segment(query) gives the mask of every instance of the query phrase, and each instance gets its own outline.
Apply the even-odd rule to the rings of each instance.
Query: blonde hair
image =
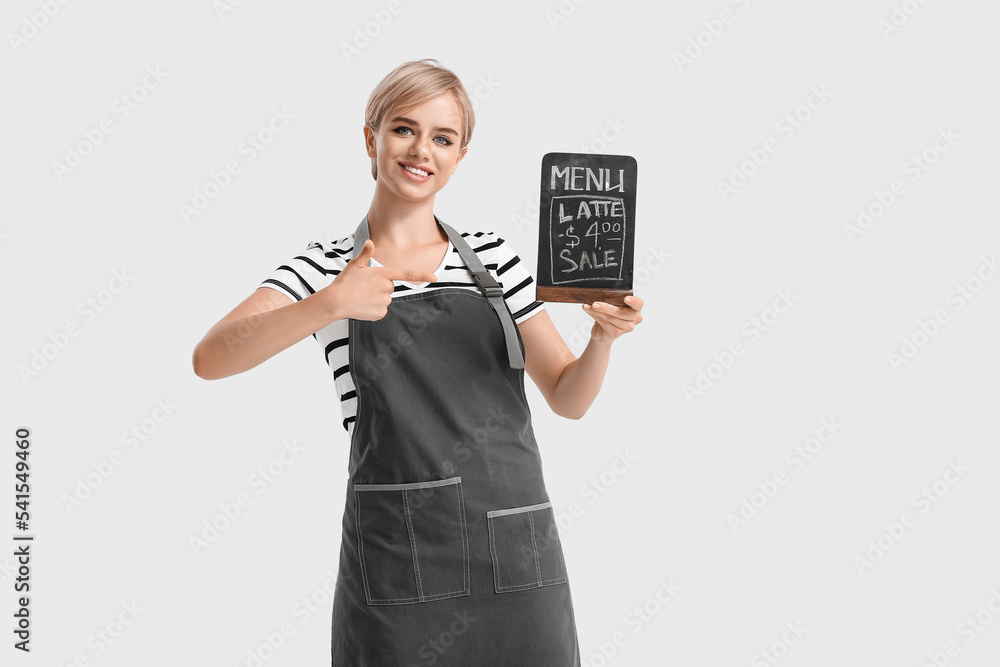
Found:
[[[388,74],[372,91],[365,110],[365,123],[376,133],[388,114],[395,109],[404,111],[418,106],[429,100],[449,92],[453,94],[460,108],[464,127],[460,147],[464,148],[471,139],[475,123],[474,111],[467,92],[457,75],[432,58],[404,63]],[[377,163],[372,158],[372,176],[377,180]]]

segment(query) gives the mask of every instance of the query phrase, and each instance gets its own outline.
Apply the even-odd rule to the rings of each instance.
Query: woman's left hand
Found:
[[[639,297],[632,295],[625,297],[626,306],[617,306],[604,302],[595,302],[591,304],[584,304],[583,309],[596,321],[591,333],[591,339],[596,342],[610,344],[620,336],[633,330],[642,320],[641,310],[644,302]]]

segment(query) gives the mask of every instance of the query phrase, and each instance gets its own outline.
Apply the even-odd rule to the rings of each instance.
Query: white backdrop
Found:
[[[6,288],[3,338],[4,525],[0,575],[7,625],[12,627],[17,573],[13,518],[16,427],[31,431],[31,654],[17,651],[7,630],[4,665],[322,665],[329,660],[330,611],[346,476],[347,442],[330,373],[311,338],[241,376],[206,383],[191,372],[190,355],[201,336],[278,265],[313,241],[348,235],[365,212],[373,189],[362,137],[364,102],[378,79],[402,61],[432,56],[457,71],[477,100],[477,126],[468,157],[438,201],[438,215],[461,229],[495,229],[534,267],[539,165],[544,152],[585,151],[634,155],[639,163],[636,269],[646,322],[616,344],[602,395],[581,422],[558,419],[531,386],[536,431],[560,522],[585,665],[988,665],[1000,655],[997,412],[1000,234],[997,229],[999,5],[992,2],[726,0],[670,3],[582,0],[488,4],[425,0],[318,3],[9,0],[2,11],[0,275]],[[576,352],[590,322],[577,305],[549,304],[548,310]]]

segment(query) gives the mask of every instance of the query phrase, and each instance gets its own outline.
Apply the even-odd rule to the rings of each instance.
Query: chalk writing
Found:
[[[552,214],[550,218],[550,252],[553,256],[550,277],[553,285],[596,278],[621,279],[621,260],[624,255],[624,242],[627,225],[624,200],[618,198],[569,195],[552,198]]]

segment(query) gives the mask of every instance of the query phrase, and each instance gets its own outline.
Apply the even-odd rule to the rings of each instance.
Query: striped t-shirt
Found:
[[[332,283],[353,256],[353,237],[348,237],[328,243],[311,242],[304,252],[278,267],[260,286],[274,289],[297,301],[301,300]],[[519,324],[542,310],[544,304],[534,299],[533,279],[525,266],[506,242],[491,232],[465,233],[461,234],[502,288],[505,301],[515,320]],[[349,367],[348,319],[339,319],[312,334],[322,348],[340,397],[344,428],[351,432],[357,410],[357,395]],[[478,291],[469,271],[451,241],[436,274],[438,282],[415,284],[395,280],[393,297],[448,287],[461,288]],[[373,258],[371,266],[381,266]]]

